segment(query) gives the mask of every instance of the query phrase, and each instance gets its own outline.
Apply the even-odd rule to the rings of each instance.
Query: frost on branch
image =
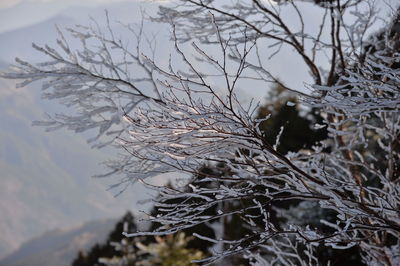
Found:
[[[307,32],[302,11],[304,7],[295,1],[288,1],[281,5],[274,5],[265,1],[232,1],[232,5],[218,6],[214,0],[202,1],[189,0],[173,8],[160,8],[161,20],[174,20],[173,37],[175,50],[167,67],[159,65],[153,56],[142,55],[143,42],[154,56],[153,42],[142,32],[126,26],[138,43],[132,50],[109,29],[105,33],[94,27],[81,27],[69,30],[72,36],[81,40],[82,50],[72,51],[61,33],[59,51],[49,47],[34,47],[49,58],[49,62],[35,65],[19,60],[14,71],[1,76],[25,80],[21,86],[40,79],[45,80],[44,97],[58,99],[75,111],[75,115],[57,115],[43,125],[53,128],[65,126],[78,132],[94,128],[98,130],[95,141],[104,135],[112,136],[117,146],[126,153],[123,157],[108,164],[112,173],[124,175],[123,184],[139,180],[145,185],[157,191],[159,195],[153,200],[157,212],[149,218],[161,226],[150,232],[127,232],[126,236],[149,235],[168,235],[200,225],[210,225],[215,231],[215,238],[197,232],[193,235],[214,244],[212,257],[199,260],[198,263],[210,263],[239,253],[255,263],[298,265],[309,265],[319,263],[315,251],[319,247],[338,250],[358,247],[366,264],[398,265],[400,230],[399,207],[400,201],[400,179],[399,52],[392,43],[396,41],[396,21],[390,24],[389,34],[377,37],[382,45],[379,49],[369,49],[366,34],[376,13],[371,1],[334,1],[323,1],[321,20],[316,35]],[[277,150],[279,139],[273,144],[267,142],[259,127],[262,120],[254,118],[257,107],[253,102],[244,104],[237,96],[238,83],[250,80],[265,83],[273,82],[286,89],[293,91],[272,74],[265,61],[279,53],[282,47],[290,47],[304,62],[304,67],[313,79],[312,94],[299,94],[302,102],[319,111],[325,120],[314,127],[327,127],[329,139],[309,149],[283,154]],[[190,173],[192,177],[184,187],[149,185],[145,178],[176,172]],[[224,222],[238,220],[242,230],[229,236],[223,233]],[[289,9],[301,21],[296,27],[286,22],[282,14]],[[181,48],[182,42],[197,39],[202,45],[192,42],[193,57]],[[330,64],[326,69],[321,67],[321,54],[328,55]],[[206,164],[219,170],[204,174],[199,172]],[[317,218],[307,222],[298,215],[299,211]],[[264,40],[274,41],[262,55]],[[209,46],[219,49],[216,55],[208,51]],[[348,15],[357,18],[355,23],[347,21]]]
[[[141,31],[142,25],[136,28],[132,25],[125,26],[126,31],[131,34],[136,42],[134,46],[114,35],[109,25],[108,30],[104,31],[97,24],[89,27],[83,26],[66,29],[70,36],[80,41],[81,46],[80,50],[73,50],[69,45],[62,31],[58,29],[59,37],[57,41],[58,49],[51,47],[32,44],[33,48],[43,54],[49,60],[35,65],[17,58],[11,73],[3,73],[2,77],[24,80],[16,86],[21,87],[38,80],[43,80],[43,97],[47,99],[57,99],[72,110],[74,114],[57,114],[46,121],[34,123],[38,125],[44,125],[50,130],[65,127],[76,132],[81,132],[92,129],[97,129],[97,135],[88,141],[99,148],[111,140],[104,143],[98,140],[104,135],[109,135],[114,138],[123,133],[120,121],[124,114],[129,114],[141,101],[150,99],[156,101],[161,101],[157,85],[153,78],[153,68],[146,64],[141,54],[144,45],[154,53],[154,39],[147,38]]]

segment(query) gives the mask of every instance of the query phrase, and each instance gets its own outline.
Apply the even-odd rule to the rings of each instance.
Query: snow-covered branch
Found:
[[[372,48],[366,34],[377,15],[371,1],[317,1],[321,16],[321,22],[314,33],[309,33],[304,13],[309,4],[293,1],[285,1],[279,5],[266,1],[231,1],[229,5],[220,5],[215,1],[185,0],[173,7],[160,7],[159,20],[173,23],[174,52],[167,67],[159,64],[154,56],[154,42],[143,33],[143,24],[135,28],[126,26],[137,43],[132,47],[114,34],[109,23],[105,31],[96,26],[67,29],[70,34],[81,41],[81,50],[72,50],[60,30],[59,48],[33,46],[49,60],[36,65],[19,59],[12,72],[0,74],[4,77],[23,80],[21,87],[38,80],[44,80],[43,97],[59,100],[73,110],[75,114],[54,115],[49,121],[38,123],[52,129],[64,126],[77,132],[95,128],[99,131],[92,140],[100,147],[105,135],[112,136],[111,141],[126,154],[108,164],[112,174],[123,174],[122,183],[139,181],[160,194],[153,202],[157,211],[149,220],[160,224],[159,228],[151,232],[126,232],[127,236],[170,234],[203,224],[224,223],[229,220],[239,221],[242,231],[229,237],[222,233],[213,239],[196,231],[195,236],[215,244],[214,256],[197,262],[208,263],[231,255],[240,254],[257,264],[308,265],[319,263],[314,250],[320,245],[335,249],[346,249],[356,246],[361,249],[364,263],[394,265],[399,264],[400,234],[400,111],[399,46],[398,15],[389,26],[388,34],[375,35],[380,41]],[[238,83],[248,80],[277,83],[288,89],[266,66],[265,59],[280,52],[282,46],[288,46],[301,58],[314,80],[311,94],[298,94],[303,103],[318,110],[329,133],[329,138],[310,149],[284,154],[278,151],[279,139],[269,144],[260,128],[261,120],[255,118],[256,104],[242,102],[238,95]],[[149,185],[146,179],[164,173],[189,173],[192,177],[184,187]],[[182,46],[188,40],[194,40],[192,47],[194,55],[190,56]],[[299,22],[295,27],[286,20],[285,12],[295,15]],[[329,68],[320,67],[321,54],[328,55]],[[267,50],[269,55],[263,54],[262,43],[265,39],[272,43]],[[295,212],[316,217],[313,221],[307,222]],[[207,164],[214,170],[207,173],[200,171]],[[207,47],[217,47],[217,53],[208,52]],[[150,51],[150,55],[143,52],[143,45]]]

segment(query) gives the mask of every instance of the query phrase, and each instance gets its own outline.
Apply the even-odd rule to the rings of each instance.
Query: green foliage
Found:
[[[146,253],[150,254],[150,258],[137,264],[140,265],[146,265],[175,266],[186,266],[197,265],[191,262],[191,261],[200,259],[204,257],[204,253],[202,251],[188,248],[188,244],[192,237],[187,237],[183,232],[173,235],[169,235],[165,237],[156,237],[156,243],[152,243],[145,245],[138,243],[140,250]]]

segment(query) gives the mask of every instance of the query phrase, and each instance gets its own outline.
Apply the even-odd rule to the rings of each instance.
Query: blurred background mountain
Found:
[[[147,197],[144,190],[134,186],[128,187],[127,191],[118,197],[114,197],[115,192],[107,191],[108,186],[117,181],[112,179],[101,180],[90,177],[106,171],[98,164],[115,156],[115,152],[111,147],[100,150],[91,149],[86,142],[85,136],[62,130],[55,133],[46,132],[44,128],[31,126],[32,121],[43,119],[45,112],[53,113],[61,112],[62,108],[58,103],[41,100],[40,84],[34,84],[22,89],[15,89],[15,81],[0,79],[0,214],[0,260],[26,242],[11,258],[24,254],[34,245],[46,239],[64,236],[64,231],[50,231],[59,228],[70,228],[88,221],[120,216],[128,209],[137,212],[136,201]],[[136,22],[141,19],[140,10],[141,3],[134,1],[122,2],[115,5],[77,6],[65,5],[62,10],[55,9],[51,18],[46,12],[45,3],[40,2],[23,1],[11,8],[0,8],[0,24],[2,24],[0,35],[0,71],[4,70],[18,57],[30,60],[34,62],[42,58],[41,54],[32,49],[32,42],[39,44],[54,44],[57,36],[55,25],[66,27],[89,21],[89,16],[104,22],[104,10],[108,9],[111,16],[118,13],[118,20]],[[43,14],[42,19],[38,15],[35,23],[9,30],[13,25],[6,26],[16,20],[15,16],[30,12]],[[98,231],[102,231],[96,239],[100,238],[110,230],[103,230],[107,223],[99,222],[101,226],[93,226]],[[154,4],[146,4],[146,10],[155,9]],[[66,230],[67,235],[78,233]],[[75,248],[75,254],[78,249],[75,245],[71,245],[71,249]],[[10,265],[3,260],[0,265]],[[41,263],[35,264],[29,263],[29,265],[45,265]],[[36,238],[47,231],[46,235]],[[88,224],[85,230],[93,224]]]
[[[96,243],[105,241],[109,232],[113,227],[116,221],[112,219],[106,219],[86,223],[72,228],[66,228],[53,230],[45,233],[26,242],[18,249],[0,261],[0,265],[21,266],[27,265],[58,266],[64,266],[71,265],[72,260],[76,257],[79,251],[89,250]]]

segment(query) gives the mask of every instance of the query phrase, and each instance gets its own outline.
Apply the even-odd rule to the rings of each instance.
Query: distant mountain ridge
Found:
[[[80,250],[88,250],[96,243],[104,242],[110,232],[118,219],[108,219],[89,222],[77,227],[66,229],[61,229],[50,231],[25,243],[17,250],[2,260],[0,260],[0,266],[65,266],[69,266]]]
[[[160,2],[154,1],[128,1],[115,4],[106,4],[96,7],[70,7],[63,10],[56,15],[45,20],[32,25],[0,33],[1,48],[0,51],[0,60],[7,62],[13,63],[15,57],[19,57],[23,59],[28,59],[32,62],[42,58],[42,54],[35,52],[32,48],[32,43],[36,43],[40,45],[45,44],[55,45],[57,36],[56,25],[62,29],[66,27],[72,27],[78,24],[82,24],[86,25],[93,23],[92,19],[98,21],[100,25],[105,24],[105,10],[109,11],[109,16],[112,23],[116,22],[129,23],[139,23],[142,18],[141,10],[144,8],[147,14],[156,14]]]
[[[0,33],[1,48],[0,51],[0,60],[10,63],[14,62],[15,57],[33,60],[36,61],[43,57],[41,54],[33,50],[32,43],[45,44],[45,43],[54,44],[57,37],[57,33],[55,25],[63,26],[64,25],[72,26],[77,22],[71,18],[64,16],[57,16],[42,22],[27,27],[4,33]]]
[[[127,191],[115,199],[111,191],[106,191],[106,184],[112,184],[117,181],[111,179],[105,180],[95,180],[90,176],[107,171],[98,165],[107,159],[113,158],[113,149],[92,150],[82,135],[72,133],[65,130],[50,133],[46,133],[44,128],[30,126],[33,121],[42,119],[45,112],[54,113],[61,112],[62,107],[56,102],[43,101],[40,97],[40,84],[34,84],[22,89],[15,89],[15,81],[0,79],[0,167],[1,171],[0,186],[0,259],[17,248],[24,242],[48,230],[95,219],[119,216],[128,209],[134,210],[136,201],[143,198],[146,192],[131,186]],[[0,71],[4,70],[17,56],[30,61],[43,60],[43,56],[31,47],[31,43],[35,42],[41,45],[47,43],[54,44],[57,36],[54,24],[73,26],[76,20],[63,16],[58,16],[37,24],[13,31],[0,34]]]
[[[0,60],[0,71],[6,69],[9,65],[9,64],[5,62]]]

